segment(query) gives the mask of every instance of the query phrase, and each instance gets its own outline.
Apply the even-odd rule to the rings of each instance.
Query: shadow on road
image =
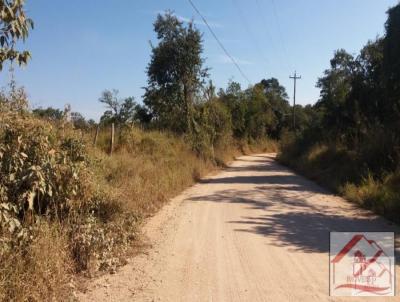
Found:
[[[393,231],[390,225],[383,223],[382,219],[371,215],[367,212],[362,210],[357,211],[357,216],[344,216],[343,208],[331,206],[322,207],[313,205],[304,200],[314,194],[313,192],[303,191],[300,186],[291,186],[284,188],[276,188],[267,190],[268,186],[245,192],[225,190],[211,195],[204,195],[190,198],[191,201],[203,202],[208,201],[217,202],[240,203],[246,205],[248,209],[257,211],[249,211],[251,215],[232,221],[226,222],[235,225],[235,231],[253,233],[268,237],[269,243],[275,246],[284,246],[296,251],[311,252],[329,252],[329,232],[334,231],[362,232],[381,231]],[[286,199],[281,192],[287,190],[299,193]],[[249,196],[258,196],[253,199]]]
[[[272,244],[276,246],[283,246],[287,247],[291,250],[307,252],[329,252],[329,235],[331,231],[352,232],[364,232],[391,231],[390,228],[377,227],[377,223],[374,223],[377,218],[371,219],[350,217],[346,217],[339,215],[327,215],[322,213],[300,212],[287,212],[289,213],[276,214],[262,217],[258,216],[254,217],[241,217],[244,219],[228,222],[240,225],[251,225],[251,228],[239,228],[235,231],[246,232],[253,232],[273,239]]]
[[[200,181],[201,183],[214,184],[238,184],[242,183],[242,184],[246,183],[251,184],[267,184],[265,183],[274,184],[281,184],[294,183],[298,176],[292,175],[283,175],[265,176],[263,175],[257,176],[251,175],[253,176],[243,176],[221,177],[217,178],[205,179]]]
[[[315,194],[320,194],[317,198],[335,198],[331,195],[326,195],[327,191],[300,176],[290,175],[280,175],[238,176],[209,179],[203,183],[220,184],[257,184],[250,189],[236,189],[222,190],[212,194],[207,194],[189,198],[193,202],[210,202],[243,204],[248,211],[246,216],[227,222],[234,225],[234,231],[253,233],[264,236],[268,239],[267,243],[274,246],[286,247],[290,250],[311,253],[329,253],[329,233],[333,231],[362,232],[395,231],[396,227],[392,225],[385,220],[351,204],[329,203],[329,199],[325,202],[314,203],[311,199],[316,198]],[[278,165],[271,163],[271,170],[267,167],[269,172]]]

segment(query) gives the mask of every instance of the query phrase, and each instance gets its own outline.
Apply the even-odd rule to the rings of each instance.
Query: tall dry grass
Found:
[[[125,208],[145,216],[154,212],[170,198],[200,179],[204,175],[223,166],[240,154],[259,152],[277,152],[278,145],[275,141],[267,139],[249,143],[233,141],[228,145],[216,146],[213,158],[200,156],[193,151],[190,145],[186,143],[184,138],[168,133],[157,131],[143,131],[137,128],[133,128],[116,135],[115,151],[111,157],[107,153],[109,146],[110,135],[108,131],[102,131],[99,136],[98,148],[92,150],[92,156],[96,158],[95,173],[99,183]]]
[[[370,174],[363,178],[360,184],[347,183],[338,190],[348,199],[366,208],[372,209],[375,212],[388,218],[393,221],[399,223],[400,219],[399,215],[400,211],[400,171],[389,173],[381,179],[379,179]]]
[[[182,139],[171,134],[166,134],[156,131],[145,132],[134,128],[124,134],[124,138],[119,138],[116,144],[116,149],[111,157],[103,150],[108,148],[108,143],[100,144],[100,149],[93,150],[93,156],[97,162],[94,168],[96,177],[103,188],[108,192],[125,208],[145,216],[155,211],[170,197],[176,194],[208,172],[214,169],[215,165],[209,160],[196,156]]]
[[[56,301],[64,298],[70,295],[72,289],[71,285],[73,266],[73,262],[70,255],[68,235],[64,232],[60,225],[44,222],[35,227],[35,231],[31,234],[34,238],[31,243],[24,247],[14,247],[13,251],[8,254],[4,254],[0,255],[0,301]]]
[[[361,153],[349,149],[339,143],[316,143],[304,142],[294,137],[288,137],[282,140],[281,152],[278,156],[278,160],[335,192],[337,192],[347,199],[356,203],[363,207],[371,210],[378,214],[398,223],[400,222],[400,171],[387,169],[385,165],[385,161],[380,150],[383,146],[371,146],[372,142],[367,142]]]
[[[194,152],[184,137],[158,131],[144,131],[137,128],[128,129],[117,129],[114,154],[109,155],[110,131],[104,128],[100,133],[96,147],[91,147],[94,133],[74,133],[74,136],[81,137],[83,143],[87,145],[85,159],[89,172],[81,181],[90,183],[90,188],[85,194],[85,200],[76,203],[78,208],[71,207],[62,217],[37,214],[33,222],[20,221],[24,228],[29,230],[30,239],[24,241],[18,246],[18,239],[0,254],[0,301],[61,301],[73,296],[75,275],[93,276],[100,271],[114,271],[124,263],[138,237],[137,233],[141,223],[147,217],[153,214],[170,198],[195,182],[205,175],[223,166],[237,155],[252,152],[275,151],[278,145],[274,142],[267,140],[259,142],[232,141],[213,147],[213,157],[205,156]],[[52,142],[42,154],[53,153],[53,148],[57,148],[57,137],[64,132],[56,126],[46,128],[52,136]],[[5,239],[0,232],[1,240]],[[39,127],[41,123],[35,120]],[[88,175],[93,179],[87,180]],[[29,137],[27,133],[22,134]]]

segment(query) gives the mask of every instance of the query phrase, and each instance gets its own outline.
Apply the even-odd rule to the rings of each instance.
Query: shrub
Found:
[[[52,299],[60,300],[64,292],[72,289],[66,285],[73,271],[91,273],[97,270],[113,270],[124,262],[124,255],[130,243],[136,236],[137,217],[129,212],[123,212],[121,206],[112,197],[95,184],[92,170],[95,164],[89,158],[84,139],[66,123],[63,127],[55,127],[50,123],[33,117],[28,113],[11,110],[3,110],[0,114],[1,121],[0,132],[0,258],[2,265],[0,272],[0,287],[7,287],[0,291],[0,299],[38,301]]]
[[[35,119],[28,116],[9,114],[2,116],[2,122],[0,130],[0,172],[2,176],[0,180],[1,216],[0,222],[4,228],[7,223],[9,229],[14,231],[16,225],[22,226],[23,222],[33,223],[37,215],[44,215],[61,220],[66,216],[72,207],[79,208],[83,202],[90,197],[91,191],[89,180],[89,174],[86,163],[83,143],[74,137],[65,135],[58,137],[50,124]],[[19,220],[18,224],[15,219]]]

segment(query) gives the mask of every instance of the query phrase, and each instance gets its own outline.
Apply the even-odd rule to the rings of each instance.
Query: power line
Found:
[[[267,39],[272,47],[275,54],[278,54],[278,52],[274,44],[270,33],[268,29],[268,24],[267,19],[265,15],[264,11],[261,5],[259,0],[256,0],[257,7],[260,15],[263,22],[264,28],[265,29],[264,32]],[[283,54],[281,54],[277,57],[279,57],[281,64],[282,62],[282,60],[281,55]]]
[[[285,43],[284,42],[283,37],[279,20],[276,7],[275,2],[276,1],[272,0],[271,1],[273,5],[273,10],[275,17],[278,29],[279,36],[280,38],[280,43],[281,41],[283,51],[284,51],[287,58],[289,61],[289,58]]]
[[[253,34],[247,21],[237,1],[236,0],[232,0],[232,1],[236,7],[239,17],[241,20],[243,24],[243,26],[247,32],[248,35],[251,39],[257,51],[266,64],[265,66],[268,67],[269,61],[262,50],[257,40]]]
[[[222,43],[218,38],[205,18],[198,9],[192,1],[193,0],[188,0],[188,1],[193,8],[202,19],[204,23],[205,23],[212,35],[219,45],[224,52],[234,64],[238,70],[239,72],[243,77],[249,84],[250,85],[252,85],[251,81],[249,79],[244,73],[238,64],[235,60],[229,53]]]

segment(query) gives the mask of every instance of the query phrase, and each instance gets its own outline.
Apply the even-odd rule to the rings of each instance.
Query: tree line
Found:
[[[303,130],[282,139],[280,160],[342,194],[347,198],[395,221],[399,222],[400,204],[400,3],[388,10],[384,36],[368,42],[357,55],[353,55],[342,49],[337,50],[330,62],[330,68],[324,71],[323,75],[316,84],[321,89],[319,101],[311,108],[309,122]]]
[[[103,91],[98,101],[108,108],[101,117],[99,123],[104,126],[114,123],[118,128],[130,126],[139,126],[146,129],[161,129],[185,136],[197,152],[206,152],[218,145],[230,143],[234,139],[251,141],[267,138],[279,139],[283,133],[290,128],[291,110],[286,91],[276,78],[263,79],[258,83],[243,89],[238,82],[230,81],[226,89],[217,90],[210,78],[210,69],[205,66],[205,60],[203,56],[203,46],[202,33],[196,28],[192,22],[186,23],[179,20],[170,10],[163,14],[159,14],[154,23],[154,28],[157,38],[157,45],[151,44],[151,57],[146,71],[148,79],[148,84],[144,89],[143,104],[137,103],[133,97],[120,98],[116,89]],[[309,107],[304,108],[298,104],[297,109],[298,130],[304,128],[308,121],[308,115]],[[89,128],[95,124],[93,121],[83,121],[80,114],[76,113],[73,119],[77,128]],[[34,110],[35,114],[42,116],[60,116],[61,112],[50,108],[45,109],[39,108]]]
[[[300,134],[297,140],[302,147],[302,152],[306,152],[307,148],[318,142],[322,142],[342,147],[350,152],[359,165],[364,165],[364,169],[377,174],[387,171],[392,171],[398,168],[400,159],[400,21],[400,3],[387,11],[388,18],[385,24],[385,32],[384,36],[368,42],[355,57],[342,49],[337,50],[330,62],[330,68],[324,71],[323,75],[316,84],[321,89],[319,101],[312,107],[312,117],[311,122]]]

